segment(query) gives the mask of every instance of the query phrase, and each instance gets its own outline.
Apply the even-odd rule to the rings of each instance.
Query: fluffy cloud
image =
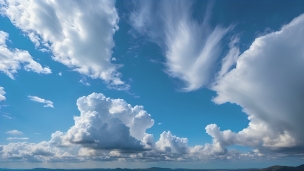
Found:
[[[120,80],[120,73],[116,71],[120,66],[111,63],[112,48],[114,47],[113,35],[118,29],[118,25],[119,18],[115,6],[115,1],[86,1],[82,0],[78,1],[34,1],[36,0],[24,1],[14,0],[12,1],[6,1],[2,2],[0,12],[8,17],[14,25],[22,30],[38,48],[51,50],[53,54],[53,59],[65,65],[82,74],[95,79],[100,78],[115,87],[126,88],[129,87]]]
[[[154,125],[154,121],[148,113],[144,111],[142,106],[137,106],[133,107],[121,99],[114,99],[108,98],[101,94],[94,93],[90,95],[82,97],[77,100],[77,105],[81,115],[74,117],[75,123],[65,134],[58,132],[54,134],[52,140],[57,143],[62,145],[75,144],[80,144],[86,147],[94,149],[112,149],[128,151],[133,151],[144,150],[144,144],[141,143],[141,139],[144,138],[146,130]]]
[[[4,95],[7,93],[5,92],[3,87],[0,87],[0,101],[2,101],[6,99],[6,97]]]
[[[229,28],[223,28],[217,25],[215,28],[211,28],[208,23],[209,13],[207,10],[205,19],[200,23],[192,18],[192,11],[193,1],[159,1],[155,2],[145,1],[139,1],[135,5],[135,11],[131,16],[131,22],[134,28],[140,33],[145,35],[149,35],[150,40],[155,42],[164,48],[166,59],[167,73],[172,77],[178,78],[185,83],[184,91],[192,91],[208,85],[211,81],[216,70],[216,63],[220,55],[220,42],[224,35],[228,32]]]
[[[250,121],[249,126],[241,131],[236,133],[229,130],[221,131],[218,126],[213,124],[206,127],[207,133],[213,137],[215,142],[217,142],[224,146],[236,144],[249,146],[263,150],[269,150],[279,152],[304,153],[304,138],[303,133],[304,127],[303,123],[304,117],[304,108],[303,104],[304,98],[304,77],[300,74],[304,72],[304,30],[304,15],[300,15],[288,24],[282,27],[280,31],[273,32],[255,39],[250,48],[239,56],[237,56],[236,67],[227,73],[223,72],[223,77],[216,82],[212,89],[216,91],[217,95],[213,100],[216,104],[221,104],[229,102],[240,105],[247,114]],[[235,60],[235,57],[230,58]]]
[[[103,94],[93,93],[89,95],[81,97],[77,100],[77,105],[80,112],[80,116],[74,116],[75,124],[66,132],[57,131],[51,135],[51,141],[36,143],[17,142],[19,143],[12,142],[6,145],[0,146],[0,155],[3,160],[19,160],[31,162],[50,162],[67,161],[72,162],[100,160],[105,161],[117,161],[121,159],[128,161],[163,161],[186,160],[194,160],[199,159],[198,156],[202,156],[215,155],[213,145],[189,147],[187,138],[183,138],[173,135],[170,131],[161,133],[159,140],[155,142],[153,134],[147,134],[146,130],[152,127],[155,121],[150,116],[142,107],[137,105],[133,107],[122,99],[113,99],[106,97]],[[25,137],[10,137],[6,140],[13,141],[29,140]],[[21,135],[21,132],[17,130],[7,131],[7,134],[14,135]],[[32,98],[37,100],[35,101],[44,102],[41,98]]]
[[[226,150],[224,146],[216,139],[220,139],[215,136],[212,144],[199,145],[192,147],[187,145],[189,139],[179,137],[173,134],[169,131],[161,134],[159,139],[155,142],[152,134],[146,133],[146,130],[153,126],[154,121],[148,113],[143,108],[143,106],[132,106],[122,99],[113,99],[106,97],[103,94],[93,93],[89,95],[81,97],[77,100],[77,105],[80,112],[80,116],[74,116],[75,124],[66,132],[56,131],[51,136],[50,141],[44,141],[39,143],[17,142],[11,142],[6,145],[0,145],[0,161],[16,161],[39,162],[73,162],[96,161],[125,161],[132,162],[149,161],[153,162],[164,161],[199,161],[207,159],[223,159],[244,157],[258,157],[259,151],[244,153]],[[25,137],[10,137],[6,140],[13,141],[29,140]],[[206,130],[209,134],[213,135],[212,131],[216,134],[221,134],[214,125],[214,131]],[[6,133],[17,135],[19,131],[13,130]]]
[[[13,135],[23,135],[23,132],[22,132],[18,130],[10,130],[12,131],[7,131],[6,134]]]
[[[6,42],[8,38],[8,33],[1,31],[0,32],[0,71],[6,74],[7,75],[12,79],[14,79],[14,76],[21,67],[22,66],[26,71],[30,71],[43,74],[50,74],[51,70],[47,67],[42,67],[41,64],[40,64],[33,60],[32,56],[27,52],[29,51],[25,51],[18,49],[12,49],[7,47]]]
[[[187,146],[188,139],[186,138],[182,138],[172,135],[173,134],[169,131],[170,132],[164,132],[160,135],[160,139],[155,144],[157,149],[158,149],[163,152],[176,153],[184,154],[188,153],[188,144]]]
[[[52,101],[48,100],[46,100],[42,98],[35,96],[28,96],[29,98],[29,100],[40,103],[44,103],[45,105],[42,107],[49,107],[54,108],[53,103]]]

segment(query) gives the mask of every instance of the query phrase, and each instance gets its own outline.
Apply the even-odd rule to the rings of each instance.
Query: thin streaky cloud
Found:
[[[52,101],[41,98],[37,96],[28,96],[29,100],[36,102],[46,104],[42,107],[49,107],[54,108],[53,103]]]

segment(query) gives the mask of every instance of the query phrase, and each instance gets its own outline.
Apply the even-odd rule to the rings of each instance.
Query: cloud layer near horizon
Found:
[[[0,161],[7,161],[46,162],[68,162],[101,161],[128,161],[132,162],[137,161],[145,162],[168,161],[198,161],[205,160],[250,159],[267,158],[276,154],[272,153],[265,155],[265,151],[257,149],[247,152],[241,152],[234,150],[227,150],[227,146],[235,144],[249,145],[251,144],[244,144],[234,141],[239,140],[236,134],[229,131],[220,132],[219,128],[214,124],[206,126],[206,132],[214,138],[211,144],[207,143],[203,145],[189,146],[187,138],[182,138],[172,134],[170,131],[164,131],[160,136],[159,140],[155,141],[153,135],[146,133],[146,130],[152,127],[154,122],[150,114],[143,110],[143,106],[135,106],[133,107],[122,99],[113,99],[105,97],[103,94],[93,93],[89,95],[81,97],[77,100],[77,105],[80,112],[80,116],[74,116],[75,124],[66,132],[57,131],[51,135],[50,141],[44,141],[39,143],[17,142],[12,142],[6,145],[0,145]],[[23,137],[10,137],[6,140],[13,141],[25,141],[29,138]],[[14,130],[7,133],[16,135],[20,131]],[[254,144],[256,141],[246,141]]]
[[[66,132],[57,131],[51,135],[51,140],[38,143],[18,142],[12,142],[6,145],[0,145],[0,160],[4,162],[8,160],[34,162],[73,162],[99,160],[104,161],[116,161],[122,159],[130,161],[190,161],[213,158],[217,159],[231,156],[250,155],[228,151],[216,142],[212,144],[199,145],[192,147],[187,145],[188,139],[175,136],[169,131],[164,131],[160,136],[159,140],[155,141],[153,135],[146,133],[146,130],[152,127],[154,122],[150,114],[143,110],[143,106],[135,106],[133,107],[122,99],[113,99],[105,97],[103,94],[93,93],[89,95],[81,97],[77,100],[77,105],[80,112],[80,116],[74,116],[75,124]],[[13,141],[22,141],[29,139],[25,137],[10,137],[6,140]],[[11,135],[16,135],[22,132],[16,130],[6,132]]]

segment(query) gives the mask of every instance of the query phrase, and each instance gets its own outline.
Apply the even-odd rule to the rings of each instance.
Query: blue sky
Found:
[[[243,1],[239,0],[223,1],[62,1],[0,1],[0,167],[15,168],[49,167],[54,168],[107,167],[152,167],[225,168],[263,167],[275,164],[296,165],[302,164],[304,159],[303,114],[303,88],[304,80],[301,75],[303,71],[304,1]]]

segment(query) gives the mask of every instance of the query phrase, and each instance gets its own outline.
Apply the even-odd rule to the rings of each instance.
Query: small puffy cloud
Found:
[[[168,132],[164,132],[160,135],[160,139],[155,143],[156,149],[162,151],[162,152],[175,153],[184,154],[188,153],[188,147],[187,142],[188,144],[188,139],[186,138],[181,138],[174,135],[169,131]]]
[[[84,75],[88,76],[94,79],[101,79],[108,83],[110,87],[129,88],[120,78],[121,74],[116,70],[122,66],[111,63],[112,49],[114,46],[113,35],[118,29],[118,23],[119,19],[117,11],[115,7],[115,1],[96,1],[92,0],[66,1],[37,1],[31,0],[27,1],[17,0],[1,2],[0,6],[2,14],[8,17],[14,25],[23,31],[35,45],[38,48],[51,50],[53,56],[53,60],[57,61]]]
[[[7,131],[6,134],[13,135],[23,135],[23,132],[22,132],[18,130],[10,130],[12,131]]]
[[[59,72],[58,75],[61,76],[62,76],[62,72]]]
[[[29,71],[30,71],[42,74],[50,74],[51,70],[47,67],[42,67],[38,62],[34,61],[32,57],[29,53],[28,51],[25,51],[18,49],[7,48],[6,42],[8,38],[8,33],[1,31],[0,32],[0,71],[4,73],[12,79],[14,79],[14,74],[16,74],[17,70],[21,69],[22,66],[24,70]]]
[[[7,93],[5,92],[3,87],[0,87],[0,102],[6,99],[6,97],[4,95]]]
[[[213,137],[214,142],[218,143],[223,147],[235,144],[249,146],[257,149],[261,151],[267,151],[287,153],[304,153],[304,138],[303,133],[304,127],[303,123],[304,117],[304,108],[303,104],[304,98],[304,77],[299,73],[304,73],[304,30],[304,15],[300,15],[294,19],[288,24],[283,26],[281,30],[264,35],[255,39],[248,50],[239,55],[237,48],[232,51],[227,59],[220,73],[220,76],[215,83],[212,88],[218,94],[213,100],[216,104],[230,103],[234,103],[243,107],[243,111],[248,115],[249,123],[248,127],[238,132],[233,132],[229,130],[221,131],[217,125],[211,124],[206,127],[207,133]],[[227,68],[236,61],[236,67],[229,72]]]
[[[52,101],[48,100],[46,100],[42,98],[35,96],[28,96],[29,100],[40,103],[44,103],[45,105],[42,107],[49,107],[54,108],[53,103]]]
[[[206,11],[206,16],[202,23],[192,18],[192,13],[193,1],[136,1],[134,12],[131,14],[130,19],[133,26],[140,34],[149,36],[149,40],[156,43],[162,47],[165,52],[167,72],[170,76],[184,81],[185,85],[183,88],[184,91],[193,91],[210,84],[216,70],[216,63],[220,55],[221,41],[224,35],[228,32],[230,28],[225,28],[218,26],[212,28],[208,23],[210,12],[209,8]]]
[[[20,140],[24,141],[30,139],[26,137],[9,137],[5,140],[12,141],[16,141]]]

